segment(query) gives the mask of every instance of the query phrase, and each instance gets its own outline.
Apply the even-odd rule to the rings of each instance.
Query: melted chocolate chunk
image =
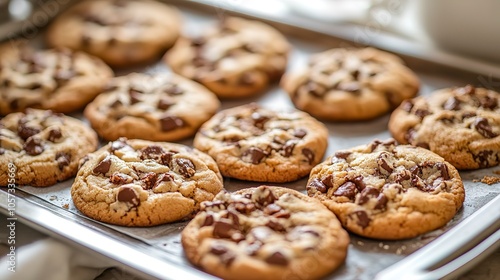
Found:
[[[19,122],[18,129],[18,134],[23,140],[27,140],[30,137],[41,132],[40,128],[30,127],[25,124],[23,119],[22,118]]]
[[[347,151],[337,151],[334,156],[334,158],[332,158],[332,160],[336,158],[338,159],[342,159],[346,160],[349,155],[351,155],[351,152]]]
[[[142,174],[139,177],[142,184],[143,189],[147,190],[151,189],[156,185],[157,179],[157,174],[154,172],[150,172]]]
[[[391,155],[387,154],[389,153],[383,152],[378,156],[377,161],[378,165],[381,172],[385,171],[390,174],[391,172],[392,174],[393,169],[389,164],[387,161],[387,158]]]
[[[191,160],[184,158],[178,158],[177,157],[176,162],[179,167],[179,170],[180,174],[186,178],[189,178],[193,176],[196,172],[196,168],[194,164]]]
[[[336,86],[336,89],[348,92],[355,93],[361,91],[361,87],[359,83],[357,82],[342,82]]]
[[[284,266],[288,265],[289,261],[281,252],[274,252],[274,253],[267,257],[265,260],[267,263],[275,265]]]
[[[254,203],[248,203],[238,202],[234,204],[235,209],[239,212],[242,213],[246,214],[250,214],[252,212],[256,209],[256,207]]]
[[[131,105],[138,103],[142,101],[142,91],[136,89],[130,88],[128,94],[129,94],[130,104],[133,104]]]
[[[352,182],[348,181],[338,187],[333,194],[335,196],[344,196],[352,200],[353,199],[354,199],[357,193],[357,190],[356,185]]]
[[[330,174],[329,175],[322,179],[321,182],[328,188],[332,188],[333,186],[334,176]]]
[[[174,176],[168,173],[162,173],[157,176],[157,179],[155,184],[154,187],[156,187],[162,182],[167,182],[174,181]]]
[[[110,182],[116,185],[121,185],[125,184],[130,183],[134,180],[133,179],[132,177],[128,175],[123,173],[116,172],[112,174],[110,178]]]
[[[164,116],[164,117],[160,119],[161,127],[162,131],[171,131],[185,126],[185,124],[184,120],[178,117],[174,116]]]
[[[357,224],[363,228],[365,228],[370,224],[371,220],[368,216],[368,215],[365,211],[359,210],[361,211],[356,211],[350,214],[349,216],[350,218],[355,220]]]
[[[416,115],[422,119],[431,114],[431,112],[430,112],[426,109],[416,109],[414,113]]]
[[[125,141],[127,141],[124,139],[118,139],[120,140],[113,141],[110,146],[109,149],[110,152],[113,152],[121,149],[127,146],[128,146]]]
[[[364,180],[364,177],[362,175],[358,175],[360,176],[357,176],[351,180],[356,186],[356,188],[360,191],[362,191],[366,186],[366,185],[363,180]]]
[[[405,100],[407,101],[403,101],[403,103],[401,105],[401,109],[406,112],[410,113],[414,105],[412,101],[410,100]]]
[[[479,117],[480,118],[476,118],[474,122],[474,125],[476,129],[483,137],[488,138],[493,138],[499,135],[493,132],[491,127],[487,119]]]
[[[315,178],[309,183],[309,185],[307,187],[308,191],[311,188],[313,188],[318,191],[322,193],[326,193],[328,190],[328,189],[319,179]]]
[[[172,164],[172,160],[173,156],[178,152],[170,151],[163,154],[161,154],[160,159],[161,164],[165,165],[170,167]]]
[[[71,154],[66,152],[60,152],[56,153],[55,159],[58,165],[58,168],[62,171],[64,168],[65,167],[69,165],[71,161]]]
[[[222,255],[228,252],[228,249],[224,246],[220,244],[214,244],[211,246],[210,253],[211,253],[215,255]]]
[[[151,145],[141,149],[140,153],[140,157],[142,160],[149,159],[160,159],[161,157],[165,152],[165,151],[162,147],[154,145]]]
[[[466,119],[467,118],[475,117],[477,114],[474,112],[466,112],[462,114],[462,120]]]
[[[44,149],[43,144],[41,139],[35,137],[31,137],[24,143],[23,148],[29,156],[35,156],[40,154],[43,153]]]
[[[382,193],[380,193],[377,197],[377,202],[375,206],[374,205],[374,209],[381,210],[385,209],[388,201],[387,197]]]
[[[99,162],[93,170],[93,173],[96,174],[100,174],[105,175],[109,170],[111,166],[111,159],[110,157],[106,157],[100,162]]]
[[[273,215],[275,213],[279,212],[281,209],[282,211],[281,207],[273,203],[268,205],[264,208],[264,213],[268,215]]]
[[[157,108],[161,110],[167,110],[176,103],[168,99],[163,99],[165,98],[158,100]]]
[[[326,94],[327,90],[327,88],[319,84],[312,81],[310,81],[301,87],[310,94],[315,97],[321,98]]]
[[[451,110],[455,111],[459,110],[461,106],[460,105],[461,102],[459,100],[452,96],[453,97],[449,97],[443,105],[443,109],[447,110]]]
[[[498,106],[498,99],[494,97],[486,96],[482,97],[484,98],[480,98],[480,105],[481,107],[486,109],[493,110],[497,108]]]
[[[439,162],[440,163],[436,163],[436,165],[435,165],[441,173],[441,177],[445,180],[449,180],[450,178],[448,168],[446,164]]]
[[[253,112],[251,116],[251,117],[253,121],[254,126],[260,129],[264,129],[265,124],[269,121],[270,118],[262,115],[257,112]]]
[[[282,155],[285,157],[289,157],[293,154],[293,150],[296,144],[296,142],[292,140],[288,140],[282,148]]]
[[[249,157],[250,162],[253,164],[259,164],[268,154],[267,152],[259,148],[255,147],[250,147],[249,149],[245,151],[242,155],[242,157]]]
[[[213,230],[213,236],[217,238],[225,238],[229,239],[233,236],[234,232],[238,232],[238,226],[234,224],[222,221],[215,221],[213,224],[214,229]]]
[[[56,127],[57,128],[53,128],[49,131],[48,140],[52,142],[56,142],[58,140],[62,137],[62,134],[60,129]]]
[[[201,227],[209,226],[213,225],[214,221],[214,219],[213,215],[207,214],[203,223]]]
[[[180,87],[177,85],[171,85],[167,87],[162,91],[170,95],[180,95],[184,93],[184,90]]]
[[[480,151],[477,155],[474,155],[474,158],[476,162],[478,162],[480,168],[490,167],[490,158],[492,157],[493,153],[493,151],[489,150],[482,150],[484,151]],[[497,154],[497,158],[498,160],[498,156]]]
[[[140,205],[140,200],[137,193],[136,192],[132,187],[126,185],[121,187],[117,194],[117,200],[121,202],[124,202],[130,204],[134,207],[136,207]]]
[[[371,187],[367,187],[361,191],[358,202],[359,205],[362,205],[366,203],[372,198],[378,197],[379,193],[380,192],[376,189]]]
[[[268,227],[275,231],[280,232],[285,232],[286,230],[284,226],[277,222],[271,220],[267,222],[266,225]]]
[[[294,130],[294,134],[293,135],[294,137],[302,139],[303,138],[307,135],[307,131],[304,129],[299,128],[299,129]]]
[[[475,93],[475,87],[471,85],[468,85],[464,87],[457,88],[453,91],[459,95],[474,95]]]
[[[312,164],[314,162],[315,156],[314,152],[308,148],[304,148],[302,151],[302,153],[306,158],[307,159],[309,164]]]

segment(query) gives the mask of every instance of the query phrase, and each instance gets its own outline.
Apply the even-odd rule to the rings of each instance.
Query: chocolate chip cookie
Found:
[[[286,67],[288,53],[290,46],[285,37],[272,27],[263,23],[240,18],[226,17],[220,24],[205,32],[203,36],[194,38],[181,38],[167,54],[165,58],[166,63],[177,73],[201,83],[222,98],[240,98],[252,96],[263,91],[274,81],[280,78]]]
[[[296,180],[307,175],[313,167],[321,161],[327,146],[328,131],[324,125],[305,113],[297,110],[285,111],[280,112],[262,107],[255,103],[248,104],[224,110],[218,113],[202,126],[196,135],[194,141],[194,146],[198,149],[207,153],[215,159],[223,175],[243,180],[266,182],[288,182]]]
[[[153,142],[142,140],[128,140],[123,137],[110,143],[82,160],[82,165],[79,170],[71,191],[71,196],[76,207],[84,214],[93,219],[108,223],[125,226],[152,226],[189,218],[198,211],[201,202],[212,200],[217,193],[223,189],[222,179],[216,164],[208,155],[184,145],[162,142]]]
[[[369,144],[337,152],[312,170],[306,187],[309,196],[320,199],[327,207],[335,213],[347,230],[365,237],[391,240],[411,238],[443,226],[452,219],[463,204],[465,194],[463,185],[458,171],[441,157],[426,149],[409,145],[398,145],[393,138],[385,141],[376,140]]]
[[[399,105],[403,100],[414,97],[418,93],[419,83],[417,76],[408,68],[404,65],[402,60],[396,56],[382,51],[371,48],[350,49],[336,48],[312,56],[307,67],[300,70],[288,72],[284,75],[281,84],[288,93],[292,101],[298,109],[305,111],[318,118],[329,121],[356,121],[373,119],[391,111]]]
[[[36,50],[16,41],[11,43],[6,43],[0,46],[0,115],[6,115],[10,113],[22,111],[27,108],[49,109],[57,112],[66,113],[72,112],[81,108],[91,101],[102,89],[102,88],[113,75],[112,70],[99,59],[81,52],[73,52],[66,49]]]
[[[444,158],[458,169],[475,169],[495,166],[500,163],[500,108],[499,103],[500,93],[482,88],[477,88],[470,85],[464,87],[448,88],[436,91],[429,96],[423,96],[403,102],[392,114],[389,124],[389,129],[395,139],[402,143],[408,143],[428,149],[438,154]]]
[[[99,57],[113,67],[127,67],[146,63],[159,58],[167,49],[173,45],[179,36],[180,32],[181,16],[177,10],[158,1],[142,0],[95,0],[93,1],[81,1],[57,17],[47,30],[46,42],[50,45],[56,47],[65,47],[77,50],[81,50]]]
[[[12,183],[8,175],[15,173],[15,185],[30,185],[36,187],[46,187],[74,176],[77,172],[79,160],[88,153],[96,150],[98,142],[95,132],[79,120],[50,111],[27,109],[25,113],[12,113],[0,120],[0,187]],[[9,166],[15,166],[15,172],[9,171]]]
[[[182,231],[182,242],[187,258],[193,263],[209,273],[225,279],[317,279],[326,275],[342,264],[346,256],[349,238],[334,215],[318,201],[296,191],[280,187],[260,186],[261,187],[245,189],[234,193],[220,192],[213,201],[202,203],[201,211]]]
[[[89,119],[92,126],[100,136],[107,140],[115,140],[121,137],[143,139],[155,141],[176,141],[194,135],[198,128],[206,121],[213,116],[219,107],[220,103],[215,95],[207,89],[200,85],[187,79],[174,74],[167,73],[151,75],[135,73],[122,77],[118,77],[110,81],[105,92],[101,94],[85,108],[84,115]]]

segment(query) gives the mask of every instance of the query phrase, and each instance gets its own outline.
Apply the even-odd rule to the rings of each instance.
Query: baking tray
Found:
[[[16,203],[15,208],[9,207],[7,189],[0,188],[0,213],[9,214],[9,210],[14,210],[15,218],[39,230],[87,251],[97,252],[98,256],[125,270],[144,278],[175,279],[210,279],[211,277],[189,264],[184,256],[180,242],[180,234],[186,222],[143,228],[129,228],[105,224],[90,219],[79,213],[71,201],[70,188],[72,179],[47,188],[19,187],[15,189]],[[373,279],[377,273],[404,258],[433,240],[468,217],[500,194],[500,185],[487,185],[477,181],[486,176],[494,176],[499,167],[460,173],[465,184],[466,196],[464,206],[446,226],[413,239],[401,241],[379,241],[352,235],[346,262],[326,279]],[[311,53],[334,47],[345,47],[358,45],[347,30],[355,30],[356,25],[336,26],[330,28],[314,22],[291,18],[285,14],[280,16],[259,13],[237,5],[238,1],[164,1],[174,3],[184,15],[184,32],[191,35],[200,33],[205,27],[220,18],[234,13],[248,17],[258,18],[273,25],[286,35],[294,47],[291,54],[289,68],[301,67]],[[403,39],[392,38],[393,45],[381,45],[377,36],[371,45],[394,52],[401,56],[418,75],[422,81],[421,94],[426,95],[439,88],[464,85],[469,83],[490,88],[494,87],[494,78],[500,76],[499,70],[486,63],[474,61],[479,71],[474,71],[462,64],[463,60],[449,60],[450,54],[437,59],[433,58],[441,52],[426,53],[417,51],[419,46],[411,42],[396,44]],[[390,137],[387,127],[389,114],[371,121],[351,123],[326,123],[329,130],[329,145],[325,157],[339,150],[367,143],[375,139],[385,139]],[[267,107],[279,110],[293,107],[286,93],[275,84],[271,89],[259,97],[243,100],[222,102],[222,110],[255,101]],[[260,185],[257,183],[224,178],[225,189],[231,191]],[[135,71],[150,73],[169,71],[163,63],[158,63]],[[306,178],[295,182],[275,185],[284,186],[305,192]],[[413,44],[413,52],[403,51],[406,47]],[[192,145],[192,138],[179,143]],[[75,117],[82,118],[81,113],[75,113]],[[391,34],[378,34],[390,38]],[[127,74],[119,71],[118,75]]]

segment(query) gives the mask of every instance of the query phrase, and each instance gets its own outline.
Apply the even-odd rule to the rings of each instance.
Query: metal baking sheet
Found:
[[[67,242],[95,250],[102,255],[115,260],[119,266],[143,277],[168,278],[179,278],[171,270],[165,269],[163,273],[159,267],[138,263],[136,256],[117,256],[116,245],[134,251],[145,253],[153,258],[172,265],[186,272],[190,279],[208,277],[189,264],[185,258],[180,243],[180,233],[187,222],[182,222],[152,227],[129,228],[105,224],[88,219],[77,210],[73,204],[70,195],[72,179],[47,188],[19,187],[16,191],[19,207],[17,214],[22,220],[51,234],[64,238]],[[401,241],[378,241],[352,235],[346,263],[326,278],[328,279],[373,279],[378,272],[402,259],[423,246],[470,215],[500,194],[500,184],[488,185],[478,181],[485,176],[497,176],[494,172],[500,169],[499,167],[460,173],[466,189],[466,199],[463,207],[449,224],[442,228],[412,239]],[[461,70],[420,58],[399,53],[419,76],[422,84],[420,93],[426,95],[439,88],[464,85],[469,83],[480,85],[481,78],[489,78],[477,73]],[[390,137],[387,127],[389,114],[372,121],[349,123],[326,123],[329,130],[329,145],[325,157],[339,150],[367,143],[375,139],[385,139]],[[290,57],[289,69],[302,66],[310,54],[330,48],[352,46],[352,42],[316,32],[297,28],[274,19],[269,22],[285,33],[294,47]],[[174,1],[184,14],[184,33],[191,35],[199,34],[207,24],[211,24],[228,13],[225,7],[218,6],[210,7],[192,2]],[[275,84],[271,89],[259,97],[236,101],[222,101],[222,110],[255,101],[267,107],[280,110],[294,107],[286,94]],[[52,214],[61,223],[84,227],[92,230],[105,240],[116,242],[115,246],[105,245],[98,247],[87,238],[76,228],[71,227],[54,229],[42,219]],[[231,191],[260,184],[225,178],[224,183],[226,189]],[[169,71],[168,67],[161,62],[135,71],[150,73]],[[281,185],[304,192],[307,178],[298,181]],[[6,200],[1,199],[0,205],[3,211],[7,211]],[[182,144],[191,145],[193,139],[186,139]],[[0,195],[6,196],[6,189],[1,189],[4,193]],[[491,87],[488,83],[483,87]],[[73,115],[81,118],[81,114]]]

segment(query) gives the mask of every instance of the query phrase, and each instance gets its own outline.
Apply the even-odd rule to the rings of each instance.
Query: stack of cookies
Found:
[[[465,194],[463,184],[457,169],[476,169],[499,165],[500,156],[500,93],[470,86],[443,89],[427,96],[417,96],[420,87],[418,78],[399,57],[373,48],[332,49],[313,55],[302,69],[286,71],[291,47],[286,38],[271,26],[257,21],[228,17],[207,29],[197,37],[181,36],[181,13],[174,8],[152,0],[97,0],[79,2],[54,20],[47,30],[46,42],[53,49],[35,50],[20,42],[2,45],[0,53],[0,159],[0,185],[7,186],[7,162],[17,166],[16,183],[46,188],[75,176],[71,191],[74,204],[81,213],[97,221],[124,226],[151,226],[191,219],[182,233],[182,242],[187,259],[205,271],[226,279],[315,279],[327,275],[341,265],[346,257],[350,233],[374,239],[395,240],[412,238],[446,225],[462,206]],[[379,140],[336,152],[324,159],[330,133],[323,122],[354,122],[369,121],[392,112],[388,128],[395,139]],[[278,82],[297,109],[277,110],[252,102]],[[153,74],[135,73],[114,78],[113,69],[125,69],[159,61],[165,63],[173,71]],[[254,182],[259,186],[230,193],[225,190],[223,177]],[[292,182],[308,176],[304,194],[288,188],[267,185]],[[247,104],[221,110],[228,99],[241,99]],[[89,123],[64,115],[81,111]],[[175,142],[192,139],[192,147]],[[98,151],[99,136],[103,145]]]

